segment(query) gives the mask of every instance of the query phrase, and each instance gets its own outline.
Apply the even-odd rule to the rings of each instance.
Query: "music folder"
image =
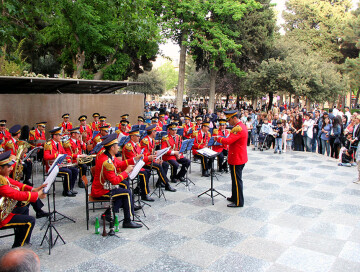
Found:
[[[69,155],[65,154],[59,154],[59,155],[55,160],[49,169],[47,173],[48,174],[52,172],[55,167],[62,163],[64,159]]]
[[[182,143],[181,147],[179,151],[179,153],[183,153],[187,151],[187,147],[189,143],[191,140],[192,139],[187,139],[189,140],[184,140]]]
[[[26,160],[35,154],[36,154],[35,150],[36,151],[40,149],[43,149],[43,147],[37,147],[29,151],[26,155],[24,159],[24,161]]]
[[[141,170],[142,168],[145,164],[145,163],[142,159],[138,161],[135,165],[133,169],[129,174],[129,176],[128,174],[130,180],[134,179],[138,174]]]
[[[46,179],[43,184],[46,184],[46,187],[43,188],[43,192],[46,194],[48,194],[49,191],[59,172],[59,168],[56,164]]]

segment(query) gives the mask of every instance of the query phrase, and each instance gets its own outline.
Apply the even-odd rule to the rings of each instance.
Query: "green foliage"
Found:
[[[2,47],[0,51],[0,75],[3,76],[21,76],[23,73],[29,66],[26,62],[24,57],[23,56],[22,46],[23,46],[25,40],[21,40],[16,49],[11,55],[7,55],[5,52],[5,46]]]
[[[178,73],[170,60],[166,61],[166,62],[156,69],[157,70],[159,75],[162,79],[163,82],[165,82],[165,90],[170,90],[177,86],[178,80]]]
[[[136,85],[127,87],[126,90],[130,91],[135,92],[154,95],[160,95],[164,93],[165,82],[163,80],[159,74],[158,71],[154,70],[149,72],[145,72],[139,75],[136,81],[144,84],[140,85]],[[134,81],[134,79],[131,80]]]

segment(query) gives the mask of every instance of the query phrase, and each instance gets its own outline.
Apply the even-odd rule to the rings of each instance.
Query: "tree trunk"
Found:
[[[354,108],[357,108],[358,101],[359,99],[360,91],[358,88],[355,101],[354,106]]]
[[[311,103],[310,99],[307,97],[306,100],[306,109],[308,113],[310,111]]]
[[[210,110],[211,108],[212,112],[214,112],[215,104],[215,96],[216,82],[216,78],[217,72],[213,67],[210,71],[210,90],[209,97],[208,110]]]
[[[185,45],[181,42],[180,49],[179,69],[178,85],[176,97],[176,105],[179,110],[179,112],[182,111],[183,103],[183,99],[185,80],[185,71],[186,65],[185,67],[186,61],[186,53],[187,49]],[[182,41],[185,40],[185,33],[183,33],[182,36]]]
[[[225,107],[226,109],[228,106],[229,100],[229,96],[231,95],[227,94],[226,96]]]
[[[76,69],[75,69],[73,74],[73,78],[81,78],[81,72],[83,71],[83,67],[85,63],[85,51],[80,52],[80,48],[79,48],[74,60],[73,61],[75,65]]]
[[[240,110],[240,97],[241,96],[237,95],[236,106],[236,108]]]
[[[268,111],[272,109],[273,100],[273,96],[274,96],[273,92],[269,92],[269,103],[267,111],[268,109]]]

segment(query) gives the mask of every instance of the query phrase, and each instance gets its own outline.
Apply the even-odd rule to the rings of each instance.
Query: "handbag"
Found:
[[[334,141],[334,144],[340,144],[341,142],[339,138],[340,137],[336,137]]]

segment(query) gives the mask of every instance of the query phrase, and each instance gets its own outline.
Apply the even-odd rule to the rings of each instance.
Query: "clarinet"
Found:
[[[113,209],[113,195],[111,190],[110,193],[110,220],[109,224],[110,226],[110,230],[108,234],[109,236],[113,236],[115,235],[114,226]]]

